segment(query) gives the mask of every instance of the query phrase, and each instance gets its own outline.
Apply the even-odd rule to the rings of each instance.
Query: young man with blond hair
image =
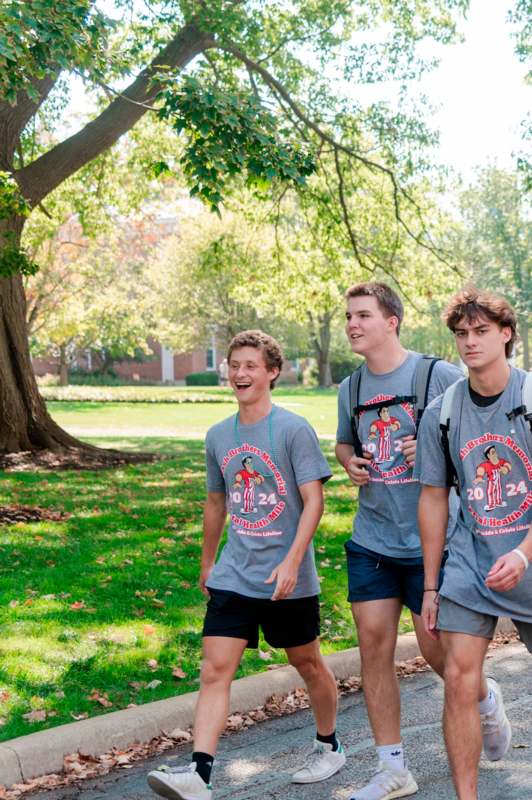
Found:
[[[486,688],[482,675],[485,656],[499,616],[512,617],[528,650],[532,652],[532,570],[527,569],[532,556],[532,408],[526,406],[525,373],[509,364],[516,335],[516,314],[504,297],[469,286],[453,297],[443,317],[455,337],[457,351],[470,373],[428,407],[421,423],[415,473],[423,486],[419,506],[419,523],[425,561],[426,586],[422,614],[427,634],[443,643],[445,691],[444,734],[458,800],[478,800],[478,769],[482,746],[488,759],[501,760],[511,745],[511,728],[497,683],[490,678]],[[457,528],[451,539],[443,583],[438,593],[440,564],[446,537],[449,487],[454,478],[460,491],[460,509]]]
[[[206,436],[207,496],[204,513],[204,534],[199,587],[209,597],[203,631],[203,657],[199,698],[196,713],[192,762],[188,767],[156,770],[148,775],[149,785],[156,793],[171,800],[211,800],[210,775],[218,740],[228,717],[231,682],[246,648],[257,648],[260,628],[268,645],[285,649],[288,660],[305,680],[317,727],[316,739],[307,763],[291,777],[295,783],[313,783],[330,777],[345,764],[345,754],[336,736],[337,686],[333,675],[322,657],[319,646],[319,585],[311,542],[323,512],[323,484],[332,474],[319,446],[316,434],[306,420],[272,403],[271,393],[284,363],[280,347],[272,337],[260,331],[244,331],[231,341],[228,354],[228,378],[238,403],[238,413],[211,428]],[[227,541],[217,561],[217,552],[228,514],[230,518]]]
[[[421,411],[420,401],[436,397],[463,374],[457,367],[440,360],[425,359],[421,354],[405,350],[399,338],[404,309],[398,295],[384,283],[370,282],[352,286],[346,293],[346,332],[352,351],[365,359],[361,368],[343,381],[339,389],[336,455],[354,485],[359,488],[358,509],[354,519],[352,537],[346,544],[350,603],[357,630],[361,656],[364,696],[377,751],[378,768],[368,784],[352,793],[352,800],[386,800],[411,795],[417,791],[417,785],[408,767],[401,738],[400,721],[400,696],[394,660],[399,621],[403,605],[409,607],[422,654],[436,671],[442,673],[443,663],[440,645],[432,640],[424,630],[421,618],[424,582],[422,555],[417,522],[417,509],[420,487],[412,473],[416,455],[416,417]],[[421,367],[427,368],[425,387],[420,391],[417,387]],[[442,551],[436,577],[438,581],[443,555]],[[428,396],[419,399],[416,392]]]

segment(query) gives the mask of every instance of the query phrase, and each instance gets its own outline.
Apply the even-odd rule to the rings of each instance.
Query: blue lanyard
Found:
[[[273,435],[273,423],[272,423],[275,406],[272,405],[272,408],[268,416],[268,431],[270,447],[270,456],[273,462],[278,466],[277,458],[275,451]],[[238,429],[239,419],[239,415],[237,411],[234,418],[234,435],[238,447],[242,448],[243,444],[240,437]]]

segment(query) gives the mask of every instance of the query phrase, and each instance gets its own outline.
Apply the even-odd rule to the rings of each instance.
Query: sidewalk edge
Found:
[[[0,784],[8,786],[47,774],[62,772],[64,757],[74,751],[88,755],[101,755],[114,747],[125,748],[134,743],[145,743],[164,732],[170,732],[175,729],[186,729],[192,725],[198,692],[193,692],[92,718],[52,728],[0,743]],[[229,713],[249,711],[264,703],[273,694],[282,695],[304,685],[295,668],[288,666],[233,681]],[[354,647],[324,657],[338,680],[360,675],[359,647]],[[401,662],[421,655],[414,632],[398,636],[396,661]],[[508,632],[514,628],[510,620],[502,620],[499,625],[499,631]]]

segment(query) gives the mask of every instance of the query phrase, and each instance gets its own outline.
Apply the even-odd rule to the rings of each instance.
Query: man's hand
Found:
[[[272,597],[272,601],[284,599],[292,593],[296,586],[297,582],[299,565],[291,559],[287,557],[273,570],[268,579],[264,581],[267,585],[276,581],[276,586]]]
[[[199,587],[201,591],[205,596],[210,597],[210,594],[206,586],[206,582],[208,579],[214,567],[214,563],[206,565],[202,565],[200,569],[199,583]]]
[[[372,455],[366,451],[363,458],[354,455],[350,457],[345,466],[346,471],[353,484],[358,487],[366,485],[369,481],[369,473],[367,468],[369,463],[372,459]]]
[[[429,637],[435,640],[439,640],[439,633],[437,630],[438,604],[438,598],[439,596],[437,591],[424,591],[422,610],[421,614],[425,629]]]
[[[417,441],[413,435],[407,435],[401,439],[402,444],[401,451],[409,467],[413,467],[415,463],[416,451],[417,445]]]
[[[487,575],[485,580],[486,586],[494,591],[501,592],[507,591],[517,586],[523,577],[526,570],[523,560],[516,553],[510,552],[501,556],[493,565]]]

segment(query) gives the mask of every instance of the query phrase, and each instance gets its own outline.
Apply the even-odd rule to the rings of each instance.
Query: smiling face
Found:
[[[387,422],[390,420],[390,412],[388,407],[383,407],[377,412],[381,420]]]
[[[346,312],[346,324],[345,328],[347,337],[353,352],[362,355],[384,346],[392,337],[396,338],[396,332],[398,321],[396,316],[385,316],[374,296],[362,295],[348,298]]]
[[[229,382],[239,403],[243,405],[252,405],[261,401],[270,394],[270,384],[279,374],[278,367],[267,368],[261,349],[248,346],[237,348],[232,351],[229,361]]]
[[[480,315],[470,320],[463,318],[454,326],[454,333],[458,351],[462,360],[470,370],[477,371],[482,370],[501,361],[506,361],[506,345],[512,335],[511,327],[502,326]]]

